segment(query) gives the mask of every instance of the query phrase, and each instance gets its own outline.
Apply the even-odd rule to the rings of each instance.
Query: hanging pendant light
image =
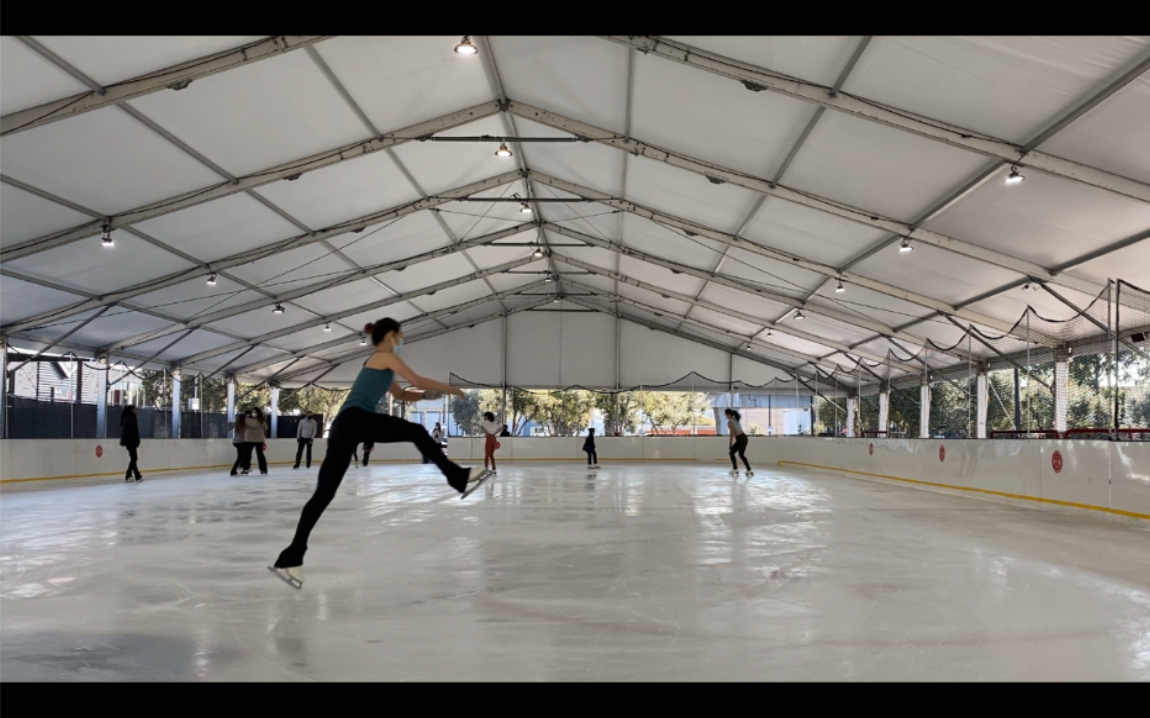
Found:
[[[512,152],[507,146],[506,142],[503,142],[498,149],[493,153],[498,157],[505,158],[509,158],[513,156]]]
[[[460,42],[455,46],[454,51],[457,54],[467,56],[473,56],[478,54],[479,50],[471,41],[469,36],[463,36]]]

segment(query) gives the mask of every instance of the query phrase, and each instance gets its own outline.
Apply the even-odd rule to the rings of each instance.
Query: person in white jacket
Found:
[[[297,451],[294,464],[293,469],[299,469],[301,460],[306,447],[306,468],[310,469],[312,461],[312,449],[313,441],[317,433],[318,424],[311,415],[307,415],[297,424]]]

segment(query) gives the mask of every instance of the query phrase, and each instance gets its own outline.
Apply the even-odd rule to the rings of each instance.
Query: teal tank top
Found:
[[[365,366],[361,370],[351,388],[347,397],[337,413],[341,413],[349,408],[354,407],[360,408],[372,413],[376,412],[378,404],[389,390],[394,380],[394,372],[389,369],[372,369]]]

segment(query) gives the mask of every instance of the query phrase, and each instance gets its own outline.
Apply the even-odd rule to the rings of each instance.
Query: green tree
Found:
[[[634,432],[640,420],[639,402],[633,392],[609,393],[598,394],[594,397],[595,407],[601,411],[604,417],[605,431],[608,435],[619,434]]]
[[[473,436],[478,432],[482,420],[481,397],[479,390],[469,389],[464,391],[465,397],[450,397],[449,406],[456,426],[464,435]]]
[[[650,422],[656,433],[663,431],[674,433],[679,427],[691,425],[700,412],[708,410],[710,405],[705,394],[697,392],[675,392],[643,391],[637,393],[640,410],[648,422]]]

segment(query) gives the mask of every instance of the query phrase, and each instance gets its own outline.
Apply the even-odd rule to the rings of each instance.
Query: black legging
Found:
[[[735,439],[734,443],[730,445],[729,453],[732,463],[733,468],[736,472],[739,468],[735,458],[737,452],[746,467],[747,471],[752,470],[745,455],[745,451],[748,443],[748,437],[744,434],[739,434]]]
[[[246,444],[242,443],[237,444],[233,444],[237,453],[236,459],[230,472],[232,476],[236,476],[239,470],[243,465]]]
[[[588,465],[597,464],[597,451],[593,448],[588,448],[583,450],[587,453]]]
[[[461,492],[466,488],[469,470],[449,461],[423,426],[392,416],[374,413],[353,407],[340,413],[332,424],[327,444],[327,453],[320,468],[316,490],[304,507],[291,545],[280,554],[274,566],[281,568],[301,566],[311,531],[334,496],[350,464],[357,445],[364,442],[395,443],[410,442],[446,476],[449,485]]]
[[[243,444],[244,448],[242,467],[244,471],[250,471],[251,467],[251,460],[253,451],[257,454],[258,466],[261,474],[266,474],[268,470],[266,459],[262,446],[263,442],[246,442]]]
[[[126,448],[129,454],[130,462],[125,475],[126,479],[134,474],[137,479],[142,477],[137,465],[138,458],[137,447],[135,446],[127,446]]]

